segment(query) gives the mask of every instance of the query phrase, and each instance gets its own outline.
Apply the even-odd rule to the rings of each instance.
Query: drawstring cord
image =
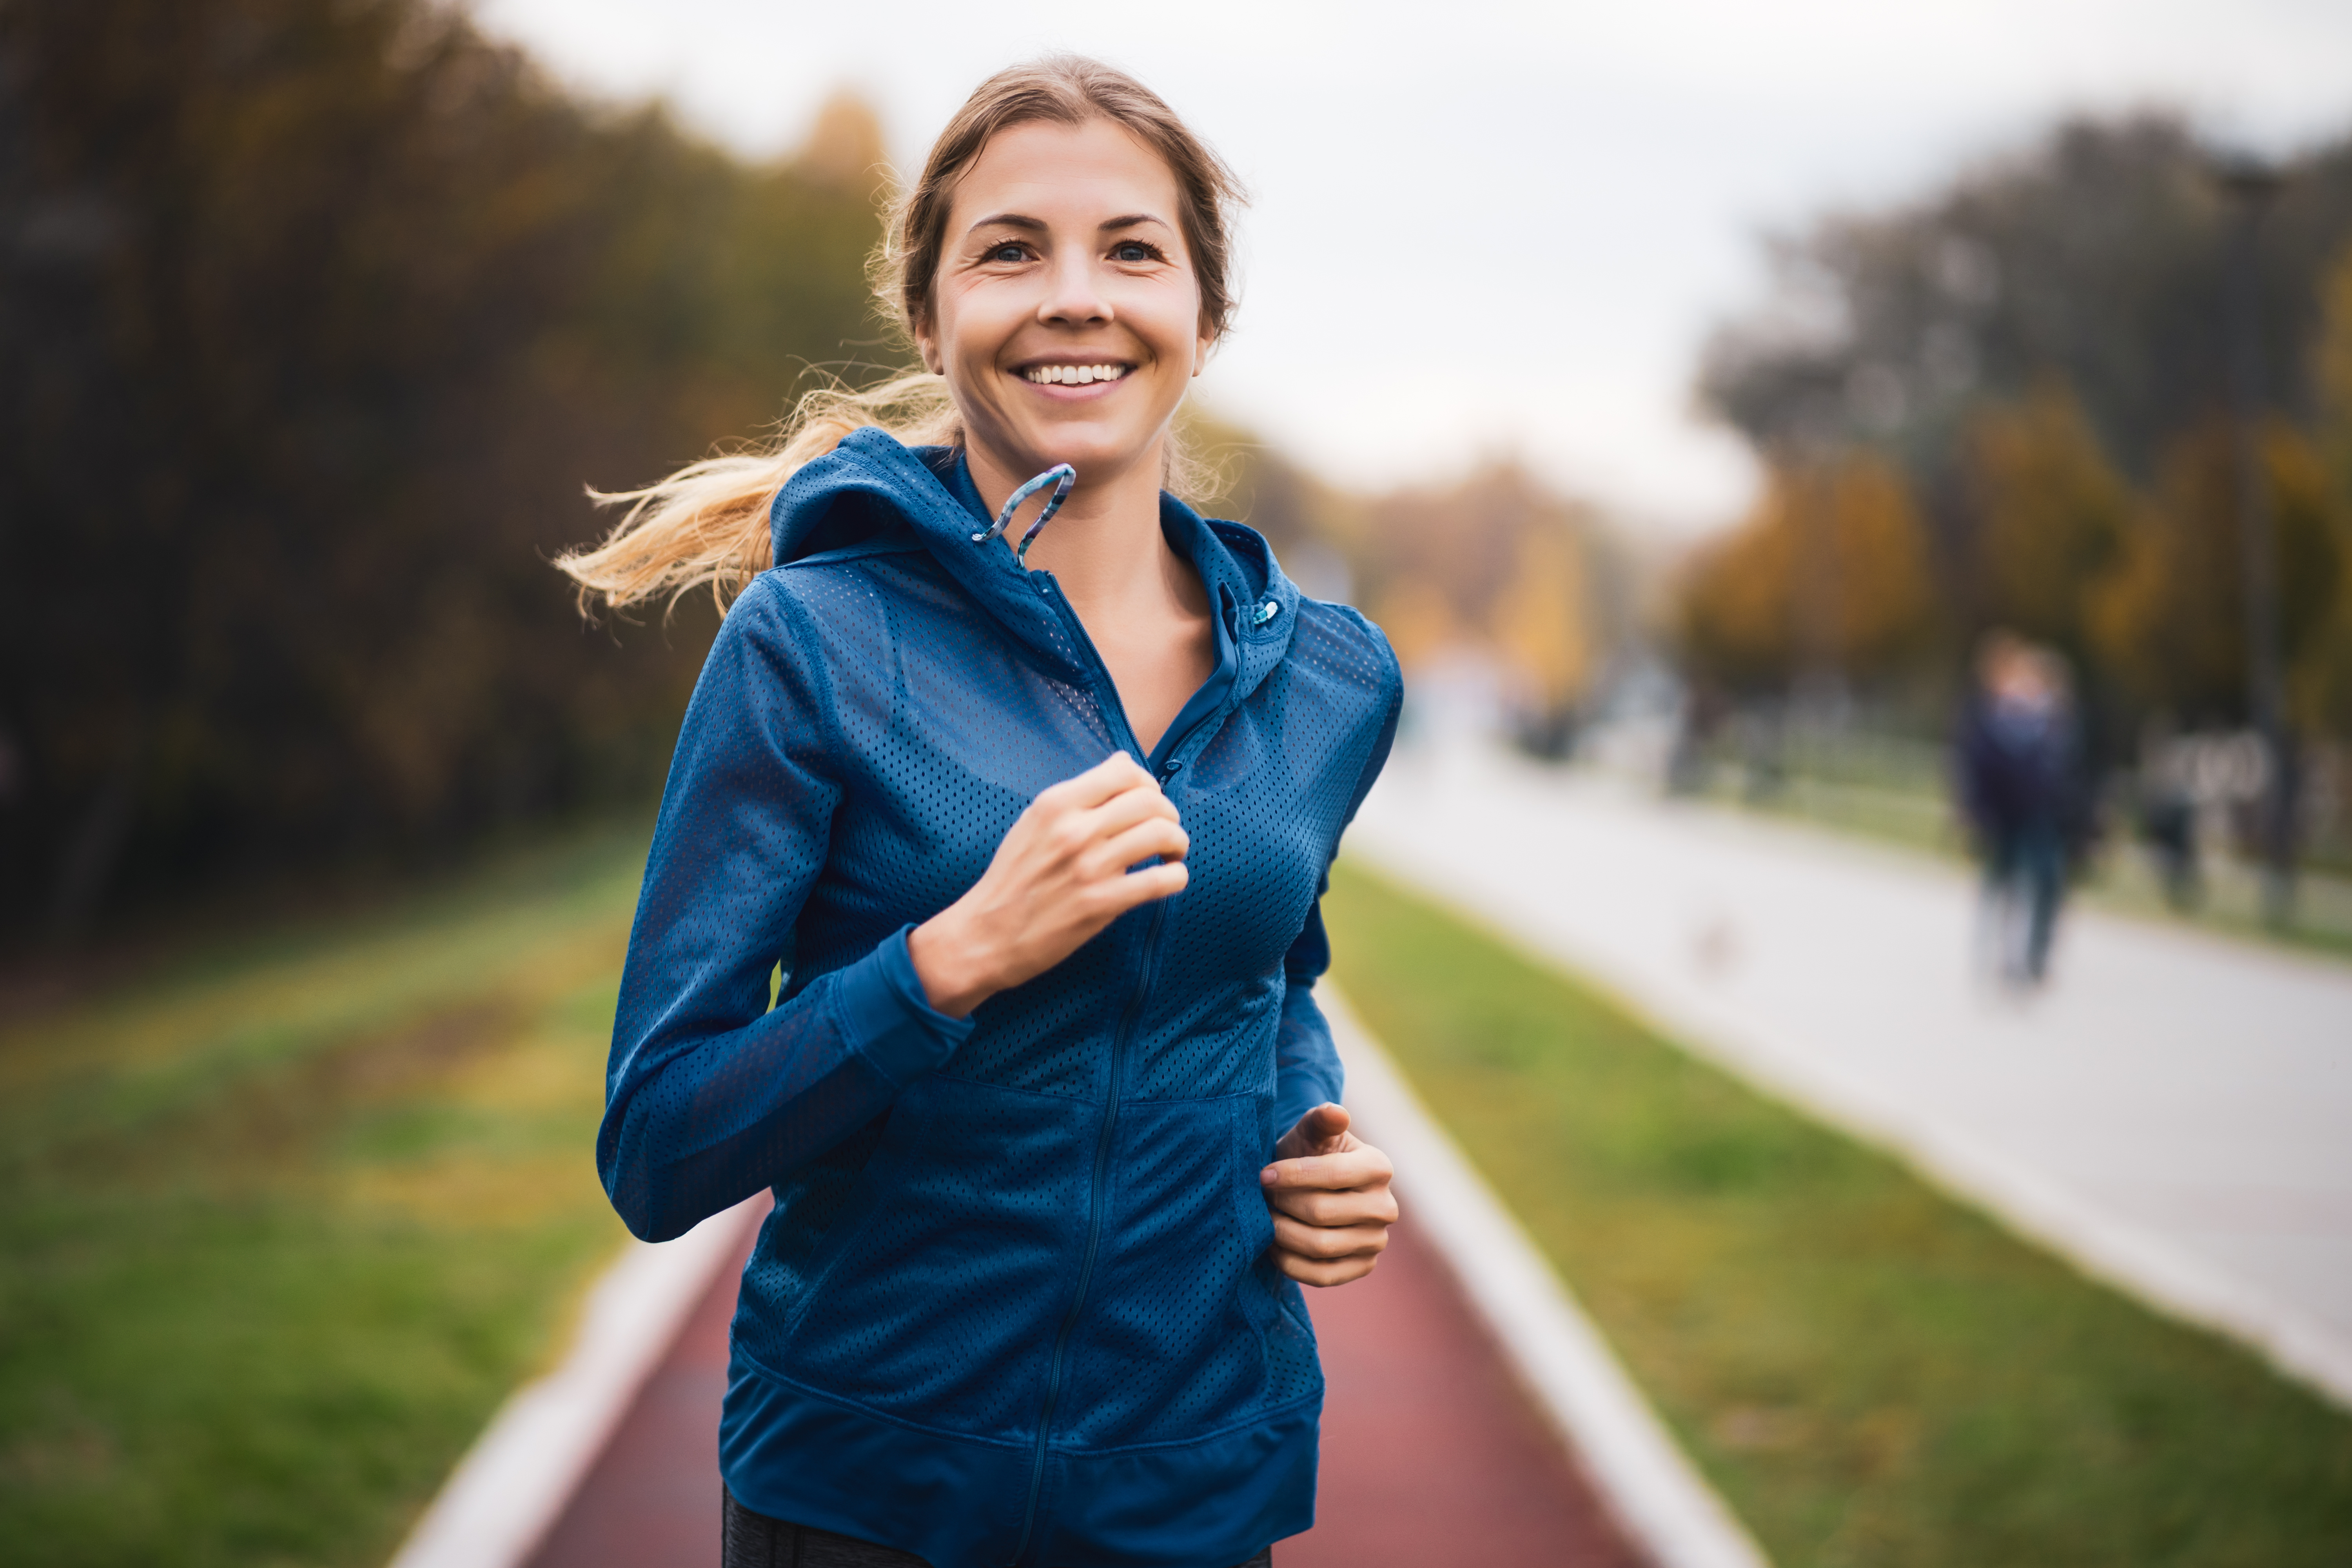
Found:
[[[1026,531],[1016,549],[1016,561],[1025,569],[1026,552],[1046,523],[1062,506],[1076,480],[1075,467],[1064,462],[1027,480],[1012,493],[988,531],[971,533],[971,542],[980,545],[1002,536],[1020,506],[1052,480],[1055,489],[1038,516]],[[1271,597],[1254,607],[1250,623],[1253,627],[1265,626],[1280,613],[1281,604]]]
[[[1055,482],[1054,491],[1036,519],[1026,531],[1016,550],[1016,560],[1024,569],[1026,552],[1045,524],[1065,501],[1076,478],[1074,467],[1064,462],[1038,475],[1020,486],[1006,501],[990,530],[971,535],[972,543],[984,543],[1003,534],[1021,504],[1051,481]]]

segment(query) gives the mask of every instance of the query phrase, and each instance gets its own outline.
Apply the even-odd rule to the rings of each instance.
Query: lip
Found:
[[[1143,367],[1139,362],[1119,356],[1096,353],[1070,353],[1035,356],[1008,367],[1007,373],[1026,390],[1058,402],[1083,402],[1106,397],[1135,378]],[[1127,365],[1129,374],[1115,380],[1075,384],[1034,382],[1027,377],[1030,371],[1050,365]]]

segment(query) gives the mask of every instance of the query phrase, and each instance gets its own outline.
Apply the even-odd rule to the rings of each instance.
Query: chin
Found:
[[[1148,438],[1139,440],[1131,431],[1107,432],[1081,426],[1074,427],[1050,427],[1024,433],[1023,446],[1042,457],[1041,468],[1066,462],[1076,469],[1081,480],[1107,472],[1124,472],[1137,463],[1148,460],[1152,442]]]

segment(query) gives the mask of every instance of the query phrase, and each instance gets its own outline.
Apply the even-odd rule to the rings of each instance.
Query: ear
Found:
[[[1196,353],[1192,375],[1196,378],[1202,373],[1216,340],[1204,332],[1196,339]]]
[[[941,361],[936,338],[933,334],[928,314],[913,319],[910,324],[920,361],[928,372],[935,374],[941,374]]]

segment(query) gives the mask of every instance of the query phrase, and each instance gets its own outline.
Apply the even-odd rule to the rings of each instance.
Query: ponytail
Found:
[[[770,510],[775,496],[803,465],[828,453],[856,428],[876,425],[908,445],[958,443],[961,433],[943,377],[914,373],[863,393],[830,386],[804,395],[775,440],[763,447],[702,458],[643,489],[617,492],[588,491],[595,503],[629,509],[596,545],[563,553],[553,564],[576,583],[583,614],[601,606],[618,613],[661,598],[667,614],[685,595],[707,584],[721,615],[755,576],[773,563]]]

